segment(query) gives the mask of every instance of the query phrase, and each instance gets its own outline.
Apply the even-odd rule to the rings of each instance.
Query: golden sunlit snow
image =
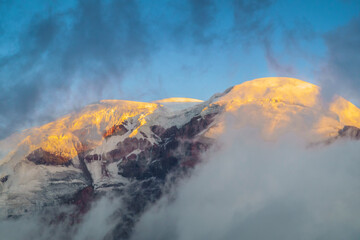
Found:
[[[49,152],[54,153],[68,159],[75,157],[79,152],[96,147],[104,141],[103,133],[115,125],[120,124],[129,119],[130,132],[129,137],[142,137],[138,134],[140,129],[158,124],[155,117],[151,117],[150,123],[148,117],[154,115],[158,110],[163,114],[171,112],[159,110],[170,108],[166,103],[196,103],[188,106],[199,107],[205,114],[213,105],[221,106],[226,113],[233,114],[238,127],[250,126],[260,129],[264,137],[271,137],[288,131],[309,132],[322,138],[334,136],[345,125],[360,127],[360,109],[341,97],[336,97],[333,102],[327,103],[322,100],[318,86],[293,78],[262,78],[246,82],[235,86],[223,95],[216,95],[207,102],[195,99],[185,98],[171,98],[155,101],[151,103],[116,100],[104,100],[99,103],[90,105],[77,113],[70,114],[43,126],[27,130],[21,133],[16,134],[0,142],[0,150],[4,152],[5,148],[9,149],[9,142],[16,142],[14,139],[19,139],[11,150],[0,162],[6,162],[14,158],[23,158],[31,152],[39,148]],[[208,136],[213,137],[222,132],[224,121],[222,121],[209,130]],[[175,113],[187,110],[174,108],[168,121],[176,121]]]
[[[335,135],[345,125],[350,125],[359,127],[360,121],[360,110],[355,106],[341,97],[336,97],[332,103],[325,103],[321,97],[320,90],[318,86],[293,78],[284,78],[275,77],[271,78],[264,78],[252,80],[239,85],[234,86],[227,94],[210,103],[224,106],[226,112],[235,114],[237,116],[236,120],[239,127],[249,126],[261,129],[264,137],[271,137],[280,133],[287,131],[311,132],[322,137],[330,137]]]
[[[177,103],[192,102],[203,102],[203,101],[198,99],[188,98],[172,97],[174,98],[169,98],[153,101],[153,103],[168,103],[173,102]]]

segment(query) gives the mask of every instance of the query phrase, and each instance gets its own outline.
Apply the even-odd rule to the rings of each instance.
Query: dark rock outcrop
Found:
[[[171,170],[180,164],[181,166],[192,167],[200,160],[200,154],[208,149],[211,144],[211,140],[201,137],[194,137],[210,126],[216,114],[210,114],[203,117],[199,116],[194,117],[186,124],[179,128],[173,126],[167,129],[157,125],[151,127],[152,132],[160,139],[159,143],[152,145],[147,139],[128,138],[118,144],[118,148],[109,152],[109,160],[116,161],[121,160],[118,166],[120,175],[127,178],[135,178],[139,180],[143,180],[153,177],[160,179],[164,179]],[[129,154],[137,149],[141,151],[139,154]]]
[[[106,131],[103,135],[104,138],[106,139],[110,137],[110,136],[119,135],[123,135],[128,132],[128,129],[122,124],[118,125],[115,125]]]
[[[9,177],[9,175],[5,175],[5,176],[0,178],[0,182],[3,183],[7,182],[7,181]]]
[[[352,126],[343,126],[345,127],[338,132],[340,137],[347,137],[356,140],[360,140],[360,129],[356,127]]]
[[[46,151],[41,148],[35,150],[26,157],[26,159],[38,165],[62,165],[67,166],[71,164],[71,162],[69,158],[66,158],[60,155],[57,155]]]

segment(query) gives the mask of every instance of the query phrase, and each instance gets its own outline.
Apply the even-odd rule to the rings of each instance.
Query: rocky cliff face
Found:
[[[360,140],[360,128],[359,128],[352,126],[344,126],[344,128],[340,130],[339,131],[339,137],[347,137],[356,140]]]
[[[276,78],[252,80],[234,87],[214,96],[206,102],[192,99],[178,99],[163,100],[153,103],[140,103],[124,101],[106,101],[87,107],[78,113],[71,114],[52,123],[10,137],[0,143],[0,214],[1,218],[12,218],[30,214],[64,205],[74,206],[76,210],[69,217],[76,221],[88,210],[92,202],[101,196],[110,193],[122,200],[122,204],[116,213],[117,224],[106,238],[115,239],[128,237],[135,222],[145,209],[159,199],[163,195],[165,185],[169,185],[190,172],[193,167],[202,160],[201,155],[209,149],[223,132],[228,120],[237,122],[234,126],[240,128],[250,126],[260,129],[264,137],[273,137],[289,129],[308,134],[314,142],[343,138],[360,139],[360,121],[349,117],[349,113],[356,117],[360,110],[343,99],[337,100],[326,110],[319,101],[319,90],[316,86],[294,79]],[[55,216],[58,222],[65,216]]]

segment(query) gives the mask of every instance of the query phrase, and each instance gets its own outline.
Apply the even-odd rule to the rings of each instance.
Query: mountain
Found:
[[[92,201],[110,192],[122,199],[123,204],[118,213],[120,220],[107,238],[128,237],[136,220],[146,208],[160,198],[165,190],[164,186],[188,174],[201,159],[202,154],[216,143],[217,139],[225,132],[229,123],[235,128],[257,128],[263,138],[270,141],[290,132],[304,137],[309,144],[330,144],[340,138],[360,139],[360,109],[341,97],[335,97],[330,103],[322,98],[320,88],[312,84],[293,78],[262,78],[242,83],[230,88],[222,93],[213,95],[208,101],[185,98],[169,98],[148,103],[117,100],[104,100],[86,107],[79,111],[65,116],[53,122],[17,133],[0,142],[0,219],[16,218],[65,205],[75,206],[76,210],[71,217],[75,219],[88,210]]]

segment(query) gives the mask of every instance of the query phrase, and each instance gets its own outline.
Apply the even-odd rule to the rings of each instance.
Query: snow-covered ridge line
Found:
[[[130,185],[149,181],[148,187],[154,188],[155,199],[161,195],[160,186],[170,171],[190,168],[200,161],[201,153],[210,147],[215,140],[221,135],[229,122],[236,128],[250,127],[259,129],[264,138],[273,139],[290,131],[307,137],[311,143],[346,137],[358,139],[360,124],[360,109],[341,97],[336,97],[331,103],[322,103],[320,87],[293,78],[265,78],[251,81],[232,87],[220,94],[216,94],[205,102],[197,99],[177,98],[165,99],[149,103],[117,100],[104,100],[86,107],[78,112],[67,115],[51,123],[16,134],[0,142],[0,205],[2,217],[25,214],[25,210],[42,208],[38,206],[55,204],[72,198],[74,194],[90,187],[95,192],[117,190],[125,191]],[[145,192],[149,190],[139,187],[140,190]],[[142,195],[145,200],[150,196]]]

